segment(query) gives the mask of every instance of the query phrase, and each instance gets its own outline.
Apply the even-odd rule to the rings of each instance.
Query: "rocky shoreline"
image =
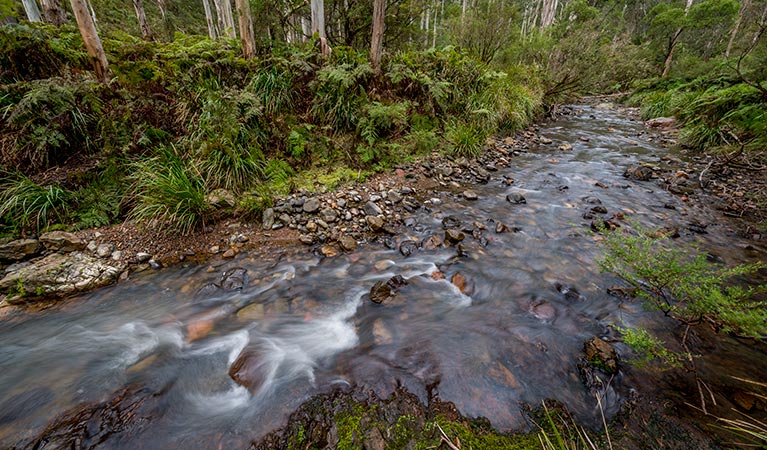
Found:
[[[424,243],[397,243],[393,237],[399,235],[409,223],[409,214],[418,208],[437,206],[448,196],[460,196],[468,200],[478,198],[471,186],[495,181],[513,186],[514,180],[497,176],[498,169],[509,165],[512,158],[535,147],[551,148],[559,152],[568,152],[573,146],[567,142],[553,142],[533,127],[512,137],[491,139],[481,157],[474,160],[436,153],[426,158],[396,167],[390,172],[377,175],[365,182],[347,186],[331,192],[310,193],[300,192],[277,201],[274,207],[264,210],[261,224],[227,219],[186,236],[173,236],[129,222],[109,227],[73,233],[58,231],[43,234],[37,239],[21,239],[0,244],[0,293],[6,297],[0,303],[0,311],[13,306],[40,307],[50,304],[49,300],[73,295],[127,279],[134,273],[192,262],[202,263],[217,258],[229,259],[244,251],[269,251],[273,249],[304,245],[318,255],[329,257],[356,249],[360,243],[377,241],[403,252],[412,251],[413,245],[439,246],[446,239],[459,243],[459,236],[437,236]],[[627,167],[624,176],[643,181],[655,180],[665,189],[686,201],[711,202],[710,194],[721,208],[732,208],[733,196],[725,197],[704,191],[700,181],[711,164],[701,157],[684,162],[676,158],[662,156],[657,164]],[[665,146],[675,145],[677,132],[671,120],[663,118],[645,123],[646,127],[658,130],[643,137]],[[763,232],[745,223],[739,232],[755,240],[764,240]],[[485,231],[483,226],[462,230],[481,243]],[[517,204],[525,201],[521,194],[512,193],[507,200]],[[495,233],[510,231],[503,223],[496,223]],[[573,108],[563,108],[559,115],[573,114]],[[613,108],[617,106],[603,103],[596,107]],[[639,111],[626,110],[637,119]],[[228,202],[217,202],[221,208]]]

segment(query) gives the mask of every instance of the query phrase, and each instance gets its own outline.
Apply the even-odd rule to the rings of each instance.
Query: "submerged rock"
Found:
[[[616,373],[618,369],[618,356],[613,346],[609,343],[597,337],[595,337],[584,343],[584,357],[588,364],[601,370],[606,374],[610,375]]]
[[[652,168],[642,165],[636,165],[630,167],[624,172],[623,176],[626,178],[632,179],[640,181],[648,181],[652,178],[653,174]]]
[[[507,195],[506,198],[507,201],[513,204],[526,204],[526,199],[521,193],[517,192],[512,192]]]

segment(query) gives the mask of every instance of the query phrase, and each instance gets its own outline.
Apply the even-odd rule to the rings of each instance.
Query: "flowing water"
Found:
[[[617,280],[599,273],[595,263],[601,252],[583,216],[599,199],[610,215],[621,213],[647,226],[679,226],[682,242],[695,242],[729,264],[764,258],[764,249],[740,239],[717,213],[689,206],[651,182],[630,181],[621,176],[626,167],[637,162],[656,162],[669,151],[657,147],[642,125],[621,112],[583,106],[574,115],[543,126],[540,132],[555,143],[516,157],[487,184],[472,187],[480,196],[473,202],[447,190],[441,193],[441,205],[418,209],[401,239],[421,240],[443,232],[442,219],[452,215],[465,224],[486,223],[486,247],[467,235],[466,255],[458,255],[454,247],[417,251],[407,258],[381,245],[364,245],[354,252],[324,260],[297,249],[271,255],[244,254],[211,270],[205,265],[140,274],[130,280],[43,311],[0,323],[0,447],[13,445],[35,436],[52,420],[79,403],[105,400],[126,386],[147,386],[159,400],[151,418],[129,434],[114,433],[102,445],[108,448],[237,448],[284,424],[288,414],[311,396],[340,385],[361,385],[384,396],[401,384],[426,400],[427,386],[434,386],[441,399],[454,402],[465,416],[485,416],[500,430],[526,429],[521,403],[538,404],[545,398],[559,399],[585,424],[600,420],[595,400],[581,381],[578,366],[584,340],[608,334],[610,323],[658,323],[658,316],[605,293]],[[710,373],[735,370],[745,378],[767,373],[767,359],[758,347],[728,340],[727,357],[714,360]],[[372,285],[396,275],[410,280],[400,291],[399,303],[375,305],[366,297]],[[251,353],[250,367],[256,375],[249,389],[234,382],[227,372],[242,351]],[[612,417],[632,386],[619,374],[608,386],[605,405],[607,415]],[[246,268],[244,289],[230,291],[205,287],[236,267]],[[466,295],[448,281],[431,276],[438,269],[449,279],[458,271],[469,281]],[[527,204],[513,205],[504,199],[509,192],[522,192]],[[500,221],[519,230],[496,235],[494,221]],[[689,231],[689,224],[708,224],[705,235]],[[555,149],[559,142],[571,142],[574,148],[566,153]],[[501,175],[515,179],[514,185],[503,184]]]

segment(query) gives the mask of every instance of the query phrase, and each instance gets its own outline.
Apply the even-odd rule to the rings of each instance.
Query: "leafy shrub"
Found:
[[[356,64],[342,64],[325,66],[319,71],[313,84],[314,97],[311,109],[312,114],[322,123],[329,125],[335,130],[339,131],[353,129],[356,125],[359,113],[367,99],[365,88],[367,81],[372,74],[372,70],[368,63]]]
[[[60,29],[54,27],[38,24],[34,25],[12,25],[0,26],[0,81],[9,82],[56,77],[64,75],[67,67],[86,68],[89,61],[76,28],[65,26]]]
[[[605,241],[605,256],[599,263],[603,271],[614,273],[634,288],[635,295],[644,300],[648,307],[659,310],[687,327],[703,323],[712,324],[717,330],[758,338],[767,334],[767,305],[752,298],[759,292],[767,290],[767,286],[747,287],[731,284],[733,278],[751,274],[764,267],[764,263],[741,265],[729,268],[710,263],[704,253],[690,254],[680,249],[665,246],[667,238],[654,239],[649,231],[637,226],[639,232],[632,234],[616,231],[608,235]],[[637,332],[635,342],[646,342],[639,350],[650,350],[667,360],[673,360],[654,350],[659,348],[661,342],[642,339],[642,332]],[[686,345],[686,331],[681,342],[686,352],[685,359],[692,363],[692,355]]]
[[[131,175],[134,184],[133,191],[133,201],[135,205],[130,214],[132,218],[156,228],[162,227],[167,230],[177,230],[185,235],[204,223],[210,213],[210,207],[205,199],[206,192],[202,176],[194,166],[186,163],[173,149],[164,149],[159,155],[136,162],[133,167],[134,171]]]

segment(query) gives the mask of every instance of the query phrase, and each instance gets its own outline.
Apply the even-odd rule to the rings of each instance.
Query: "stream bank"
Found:
[[[422,408],[433,407],[435,395],[468,417],[486,417],[492,426],[503,431],[532,429],[525,408],[552,397],[565,404],[579,422],[599,430],[601,421],[591,389],[603,395],[605,415],[629,423],[626,448],[642,448],[642,442],[696,443],[695,449],[711,447],[706,421],[684,405],[690,398],[689,380],[683,375],[661,375],[620,363],[614,377],[598,376],[607,383],[584,385],[583,345],[595,337],[614,346],[621,360],[631,359],[631,352],[616,339],[610,324],[628,322],[678,332],[675,327],[629,299],[616,299],[606,291],[617,281],[596,271],[594,261],[600,252],[589,229],[596,218],[629,227],[631,218],[646,225],[677,227],[681,241],[698,244],[727,263],[760,259],[765,253],[760,241],[742,239],[726,219],[656,188],[656,183],[623,177],[628,168],[660,165],[660,150],[640,124],[615,111],[585,106],[573,111],[572,117],[544,125],[537,134],[538,145],[516,155],[509,167],[497,166],[486,184],[474,184],[477,175],[453,160],[448,168],[420,165],[422,183],[432,183],[434,188],[415,187],[398,202],[388,198],[389,186],[376,186],[371,195],[387,194],[379,209],[396,208],[410,197],[421,206],[372,238],[368,245],[343,252],[329,243],[311,243],[315,256],[298,247],[265,253],[241,252],[231,259],[140,273],[128,281],[4,323],[0,338],[14,344],[4,350],[3,409],[13,411],[0,426],[0,442],[25,446],[55,436],[123,448],[243,448],[263,440],[286,423],[309,400],[344,404],[347,393],[383,412],[401,389],[416,397]],[[742,391],[728,377],[756,378],[765,368],[763,344],[701,334],[695,344],[715,348],[705,375],[713,377],[722,408],[737,407]],[[380,303],[373,302],[372,287],[391,287]],[[327,418],[316,421],[317,432],[328,444]],[[757,401],[746,412],[758,414],[762,407]],[[294,426],[275,441],[300,431]],[[386,446],[399,442],[382,434]]]

